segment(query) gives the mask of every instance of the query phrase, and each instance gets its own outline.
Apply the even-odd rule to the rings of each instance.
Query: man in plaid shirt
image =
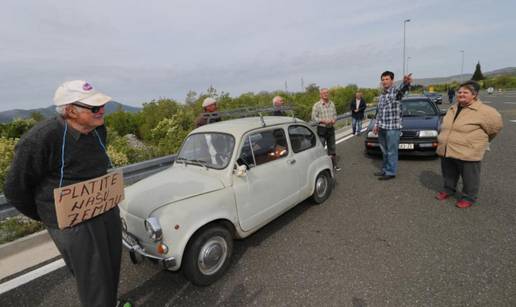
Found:
[[[317,132],[324,146],[326,143],[328,155],[332,157],[333,166],[336,171],[340,171],[340,167],[336,164],[335,139],[335,133],[334,124],[335,124],[337,115],[335,106],[333,102],[329,100],[329,92],[327,88],[320,89],[320,101],[316,102],[313,107],[312,112],[312,121],[317,124]]]
[[[394,72],[386,71],[381,74],[381,80],[383,91],[380,97],[377,111],[376,120],[373,132],[378,135],[378,139],[383,157],[382,171],[375,173],[379,180],[389,180],[395,178],[397,169],[398,151],[401,128],[401,115],[400,100],[408,89],[412,80],[411,74],[404,76],[403,82],[397,89],[394,85]]]

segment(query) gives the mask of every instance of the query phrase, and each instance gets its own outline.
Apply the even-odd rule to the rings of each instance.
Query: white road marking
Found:
[[[65,266],[65,263],[63,259],[60,259],[55,261],[37,269],[15,278],[4,283],[0,284],[0,294],[5,293],[29,282],[58,269]]]
[[[516,102],[503,102],[506,104],[516,104]]]
[[[516,120],[510,120],[510,122],[512,122],[516,123]]]

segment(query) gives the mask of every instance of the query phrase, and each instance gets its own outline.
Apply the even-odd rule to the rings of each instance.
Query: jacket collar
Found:
[[[473,103],[466,107],[464,108],[468,108],[476,111],[477,110],[480,108],[481,104],[482,104],[480,100],[476,99],[473,102]],[[458,104],[458,102],[450,107],[454,109],[454,111],[458,109],[459,102]]]
[[[67,131],[72,137],[75,141],[78,141],[81,136],[81,133],[69,125],[68,126]],[[58,115],[57,118],[58,121],[63,127],[64,130],[65,123],[65,119],[60,115]]]

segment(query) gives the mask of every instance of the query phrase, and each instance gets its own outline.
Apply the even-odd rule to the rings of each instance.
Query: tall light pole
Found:
[[[461,59],[461,68],[460,81],[463,82],[463,76],[464,60],[464,50],[460,50],[462,56]]]
[[[405,58],[406,48],[406,23],[412,21],[409,19],[405,19],[403,22],[403,71],[403,76],[405,76],[405,64],[406,56]]]
[[[406,62],[406,67],[407,73],[410,73],[409,66],[409,61],[411,58],[412,57],[408,56]]]

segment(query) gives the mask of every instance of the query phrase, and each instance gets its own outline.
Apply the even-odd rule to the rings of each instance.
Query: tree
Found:
[[[477,81],[484,80],[485,78],[482,73],[481,70],[481,69],[479,61],[476,65],[476,67],[473,75],[471,79],[472,80]]]
[[[194,105],[197,99],[197,93],[194,91],[192,90],[188,91],[188,92],[186,96],[185,103],[188,105]]]
[[[37,112],[32,112],[30,116],[30,118],[34,119],[37,122],[39,122],[45,119],[45,118],[41,112],[39,112],[35,111]]]

